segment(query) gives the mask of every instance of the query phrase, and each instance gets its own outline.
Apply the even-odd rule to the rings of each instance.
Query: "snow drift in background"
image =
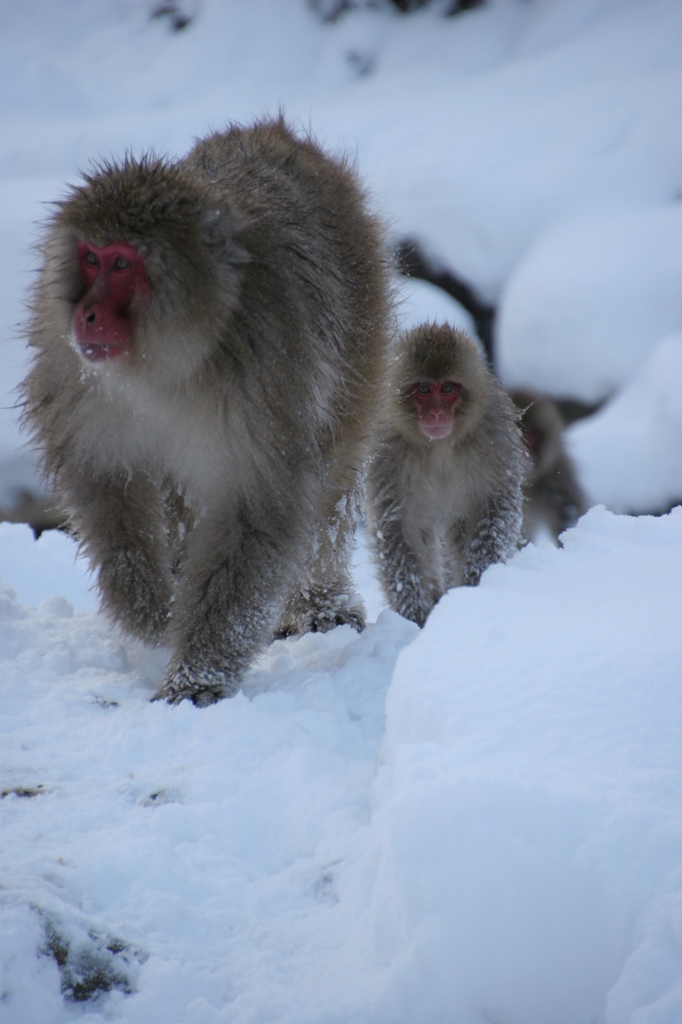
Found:
[[[601,503],[618,512],[637,513],[652,509],[663,511],[682,500],[682,332],[661,341],[641,371],[617,396],[595,415],[574,424],[567,430],[566,439],[589,499]]]
[[[26,357],[15,327],[21,319],[37,219],[91,161],[149,150],[180,156],[200,136],[232,119],[247,122],[282,105],[293,122],[312,129],[325,146],[353,152],[390,229],[390,244],[407,236],[419,238],[440,262],[460,275],[490,301],[501,301],[500,353],[505,381],[570,397],[602,397],[627,381],[662,335],[682,328],[674,258],[679,252],[679,202],[682,160],[682,9],[676,0],[580,0],[495,0],[455,18],[442,18],[442,3],[433,3],[404,17],[389,3],[346,11],[334,23],[325,23],[304,0],[283,4],[279,0],[209,1],[176,5],[192,17],[184,31],[172,33],[172,13],[151,19],[155,4],[113,0],[93,6],[89,0],[27,0],[2,6],[0,17],[0,278],[1,390],[8,396],[0,411],[0,507],[15,503],[21,490],[36,486],[34,463],[21,459],[11,390],[24,374]]]
[[[682,329],[682,203],[655,209],[575,220],[558,227],[537,241],[512,275],[506,287],[496,330],[500,374],[508,387],[531,387],[559,397],[571,396],[593,403],[603,399],[628,382],[639,370],[656,343],[668,332]]]

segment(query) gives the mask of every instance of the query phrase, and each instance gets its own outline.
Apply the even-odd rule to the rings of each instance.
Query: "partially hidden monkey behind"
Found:
[[[516,409],[505,390],[488,368],[474,340],[448,325],[423,324],[399,336],[389,368],[389,382],[385,415],[378,432],[366,478],[365,509],[369,547],[387,601],[392,609],[421,626],[436,602],[451,587],[477,584],[483,571],[493,563],[504,561],[517,550],[521,534],[524,456]]]
[[[580,485],[574,465],[566,449],[563,438],[563,421],[556,405],[551,399],[533,392],[516,390],[511,392],[511,396],[520,411],[522,435],[526,449],[526,473],[523,487],[524,499],[523,538],[528,541],[539,540],[544,530],[557,542],[562,532],[575,524],[580,516],[586,511],[587,501]]]
[[[170,647],[171,661],[156,697],[205,705],[236,692],[244,671],[273,636],[329,629],[343,622],[362,630],[365,609],[353,590],[349,570],[355,523],[356,490],[381,386],[392,306],[382,227],[371,213],[358,177],[346,160],[328,155],[309,137],[296,135],[281,117],[209,135],[178,162],[148,156],[97,167],[60,202],[44,233],[42,269],[33,293],[27,334],[33,351],[33,366],[23,385],[24,419],[42,456],[44,468],[73,533],[96,571],[103,609],[130,634]]]

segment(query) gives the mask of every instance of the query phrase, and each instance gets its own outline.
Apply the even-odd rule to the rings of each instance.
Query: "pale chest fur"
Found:
[[[453,450],[452,446],[435,441],[429,446],[427,457],[406,457],[401,465],[403,502],[401,513],[403,530],[407,541],[418,557],[426,577],[430,579],[439,593],[461,582],[465,565],[465,539],[469,534],[488,493],[489,484],[477,458],[477,452],[467,445],[463,451]]]
[[[209,501],[223,490],[228,482],[238,483],[245,458],[242,452],[249,445],[239,445],[244,428],[235,423],[216,395],[203,393],[201,400],[181,392],[164,393],[143,379],[123,380],[112,376],[92,383],[83,404],[83,445],[90,458],[105,469],[115,463],[130,472],[139,469],[159,478],[170,476],[189,494],[200,502]]]
[[[461,451],[444,442],[432,441],[425,455],[424,449],[414,453],[408,452],[401,465],[400,492],[403,496],[403,511],[405,519],[421,530],[428,525],[444,530],[465,516],[483,500],[488,490],[487,481],[473,450],[468,447]]]

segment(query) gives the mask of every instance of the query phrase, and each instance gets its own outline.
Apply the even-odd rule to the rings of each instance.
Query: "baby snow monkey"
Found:
[[[367,473],[365,507],[370,548],[389,607],[421,626],[440,597],[451,587],[477,584],[483,571],[491,564],[504,561],[517,550],[521,533],[524,457],[517,412],[507,393],[488,368],[475,342],[462,332],[445,325],[423,324],[403,334],[396,343],[390,368],[386,408]]]

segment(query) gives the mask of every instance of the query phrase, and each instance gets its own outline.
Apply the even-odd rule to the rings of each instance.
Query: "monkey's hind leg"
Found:
[[[312,632],[326,632],[340,625],[349,625],[359,633],[365,629],[366,611],[361,597],[355,590],[350,571],[356,523],[356,502],[353,494],[340,494],[333,507],[328,523],[322,526],[313,546],[309,567],[303,575],[304,583],[298,587],[286,606],[275,633],[275,639]]]

